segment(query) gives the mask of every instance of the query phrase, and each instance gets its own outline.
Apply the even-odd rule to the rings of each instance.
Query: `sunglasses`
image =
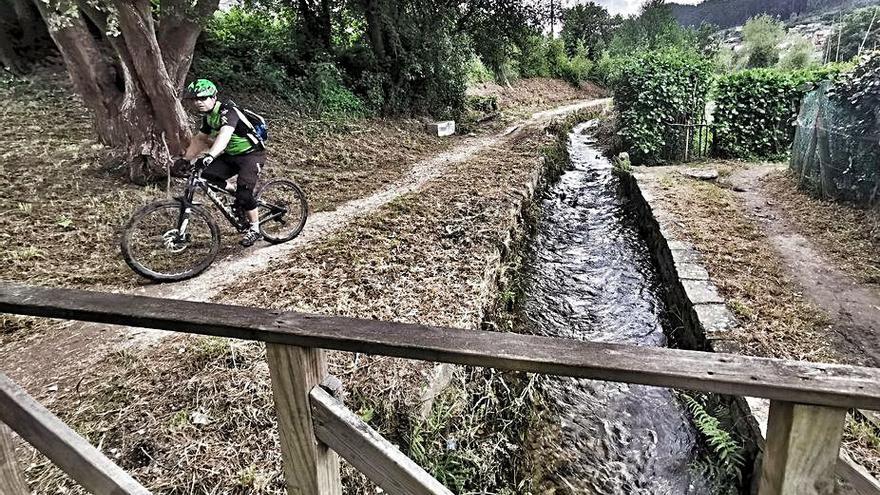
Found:
[[[213,96],[204,96],[200,97],[195,97],[192,99],[199,101],[205,101],[209,99],[213,98]]]

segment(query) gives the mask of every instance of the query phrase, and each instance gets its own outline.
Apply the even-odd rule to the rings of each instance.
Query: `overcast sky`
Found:
[[[612,15],[617,14],[627,15],[637,13],[644,0],[592,0],[607,8]],[[674,3],[691,4],[696,4],[701,2],[701,0],[674,0]],[[563,5],[568,6],[578,3],[586,3],[572,0],[563,0]]]

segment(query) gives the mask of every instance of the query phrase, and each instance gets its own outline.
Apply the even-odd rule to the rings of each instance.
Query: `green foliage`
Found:
[[[506,477],[518,475],[517,463],[522,462],[522,448],[528,428],[533,420],[532,407],[538,399],[536,384],[540,377],[535,375],[505,373],[490,369],[468,369],[464,372],[469,374],[466,388],[451,387],[435,400],[429,416],[423,420],[417,420],[407,436],[405,450],[407,455],[455,493],[511,493],[505,486],[515,485],[515,481]]]
[[[684,393],[680,395],[692,417],[692,421],[702,436],[708,451],[706,458],[695,462],[692,468],[701,472],[711,481],[715,492],[737,493],[733,487],[741,481],[741,474],[745,461],[742,447],[733,434],[724,427],[718,417],[718,412],[714,415],[709,413],[705,404],[706,400],[699,401],[693,397]]]
[[[516,65],[520,76],[525,77],[552,77],[564,79],[572,84],[577,85],[588,77],[593,65],[588,56],[586,46],[582,43],[577,43],[573,55],[569,57],[564,41],[560,39],[549,39],[543,36],[533,35],[525,39],[519,48]]]
[[[521,77],[527,78],[536,77],[550,77],[550,69],[547,38],[537,35],[533,35],[524,39],[519,46],[518,63],[518,71]]]
[[[716,107],[714,115],[716,124],[716,148],[722,156],[740,158],[777,159],[787,154],[793,140],[795,129],[792,124],[797,117],[801,99],[817,82],[830,78],[841,70],[842,66],[826,66],[820,68],[787,72],[773,69],[754,69],[728,75],[719,79],[716,92]]]
[[[260,10],[248,10],[237,6],[225,13],[219,13],[211,18],[204,30],[197,47],[192,69],[195,74],[220,83],[223,87],[239,91],[262,91],[285,95],[296,86],[294,78],[297,73],[304,73],[304,66],[299,62],[297,48],[289,36],[293,28],[292,14],[286,11],[273,15]]]
[[[863,54],[880,48],[880,7],[870,7],[856,10],[843,17],[839,34],[840,42],[840,53],[839,60],[849,60],[858,55],[861,47]],[[833,53],[836,58],[837,42],[837,31],[829,39],[834,41]]]
[[[567,61],[562,73],[562,78],[574,85],[578,85],[582,81],[586,80],[591,72],[594,63],[589,58],[586,46],[579,42],[571,58]]]
[[[587,58],[596,59],[610,40],[610,35],[613,27],[612,19],[605,8],[593,2],[588,2],[584,4],[578,4],[563,11],[562,15],[563,25],[561,32],[561,37],[570,55],[575,56],[580,44],[585,48]]]
[[[488,70],[481,60],[476,56],[472,56],[469,61],[466,69],[467,73],[467,80],[469,84],[480,84],[490,82],[494,80],[492,72]]]
[[[866,118],[874,119],[875,124],[877,117],[876,111],[880,108],[880,50],[863,56],[856,67],[851,71],[842,73],[833,86],[829,91],[829,95],[837,102],[846,102]]]
[[[556,38],[554,39],[550,39],[547,45],[547,50],[546,54],[550,75],[556,78],[563,78],[565,75],[569,61],[566,52],[564,42],[560,39]]]
[[[783,23],[765,14],[749,19],[743,28],[743,41],[745,48],[745,68],[765,68],[775,66],[779,60],[779,46],[785,35],[785,29]]]
[[[778,68],[785,70],[794,70],[807,68],[816,64],[816,55],[815,48],[812,42],[804,37],[799,36],[791,36],[787,42],[787,46],[783,52],[777,65]]]
[[[839,143],[834,161],[845,163],[844,174],[854,183],[850,186],[853,191],[845,191],[838,196],[854,199],[865,204],[876,205],[878,200],[877,182],[880,177],[880,148],[877,137],[880,133],[880,50],[863,56],[858,65],[850,72],[840,75],[828,91],[828,97],[840,106],[841,111],[833,113],[827,125],[834,125],[835,133],[831,138]],[[858,186],[860,181],[868,182],[868,187]],[[830,166],[826,162],[819,166]]]
[[[330,63],[316,63],[311,66],[311,74],[302,81],[302,86],[314,97],[315,110],[317,114],[327,117],[336,118],[353,118],[365,116],[368,112],[364,102],[343,84],[342,75],[337,67]]]
[[[619,113],[619,132],[628,148],[633,164],[655,164],[661,161],[664,154],[668,154],[673,143],[667,133],[667,123],[675,122],[681,115],[701,114],[710,88],[712,66],[709,60],[695,54],[673,50],[667,50],[647,53],[627,59],[621,72],[626,76],[614,78],[615,104]]]
[[[642,51],[662,49],[697,50],[698,44],[696,31],[681,26],[674,18],[671,7],[662,0],[648,0],[642,7],[640,14],[621,21],[620,25],[614,29],[612,38],[609,45],[609,51],[612,56],[625,56]]]
[[[617,80],[624,75],[624,71],[629,63],[630,57],[626,56],[612,56],[606,50],[595,64],[591,73],[591,78],[598,83],[608,87],[613,87],[617,84]]]

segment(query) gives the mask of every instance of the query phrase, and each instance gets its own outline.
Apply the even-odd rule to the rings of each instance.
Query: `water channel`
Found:
[[[572,169],[564,173],[545,195],[536,232],[527,249],[524,277],[525,293],[519,316],[525,331],[547,336],[651,346],[665,346],[664,326],[666,322],[660,281],[651,255],[625,199],[621,197],[611,163],[598,151],[589,134],[590,122],[577,126],[568,138]],[[540,385],[547,404],[543,422],[530,446],[533,459],[540,459],[541,492],[617,494],[689,494],[708,493],[707,482],[694,476],[689,466],[696,456],[698,436],[672,391],[660,388],[557,377],[548,379]]]

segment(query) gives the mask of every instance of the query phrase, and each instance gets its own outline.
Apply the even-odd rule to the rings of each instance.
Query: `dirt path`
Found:
[[[799,233],[784,217],[771,198],[761,185],[761,179],[772,172],[784,169],[784,165],[767,165],[739,170],[730,176],[730,182],[743,199],[749,213],[758,219],[774,248],[779,253],[792,277],[800,287],[806,297],[828,314],[834,332],[840,336],[841,354],[846,356],[855,364],[880,367],[880,290],[858,282],[838,268],[808,239]]]
[[[442,175],[447,168],[454,164],[464,162],[478,153],[511,140],[526,128],[542,125],[554,118],[591,107],[607,105],[611,99],[599,99],[575,103],[536,113],[494,135],[469,138],[451,150],[415,164],[405,177],[384,189],[364,198],[349,201],[333,211],[317,213],[311,216],[302,234],[292,242],[279,245],[263,245],[243,256],[239,254],[218,261],[205,273],[194,279],[174,284],[150,285],[134,290],[135,294],[175,299],[205,301],[213,299],[230,284],[266,269],[272,262],[343,229],[353,221],[372,212],[405,194],[417,191],[426,183]],[[12,343],[0,350],[2,371],[32,392],[50,386],[76,386],[78,371],[88,367],[109,354],[133,346],[157,345],[169,332],[91,323],[65,322],[51,336],[40,334],[26,340]]]

